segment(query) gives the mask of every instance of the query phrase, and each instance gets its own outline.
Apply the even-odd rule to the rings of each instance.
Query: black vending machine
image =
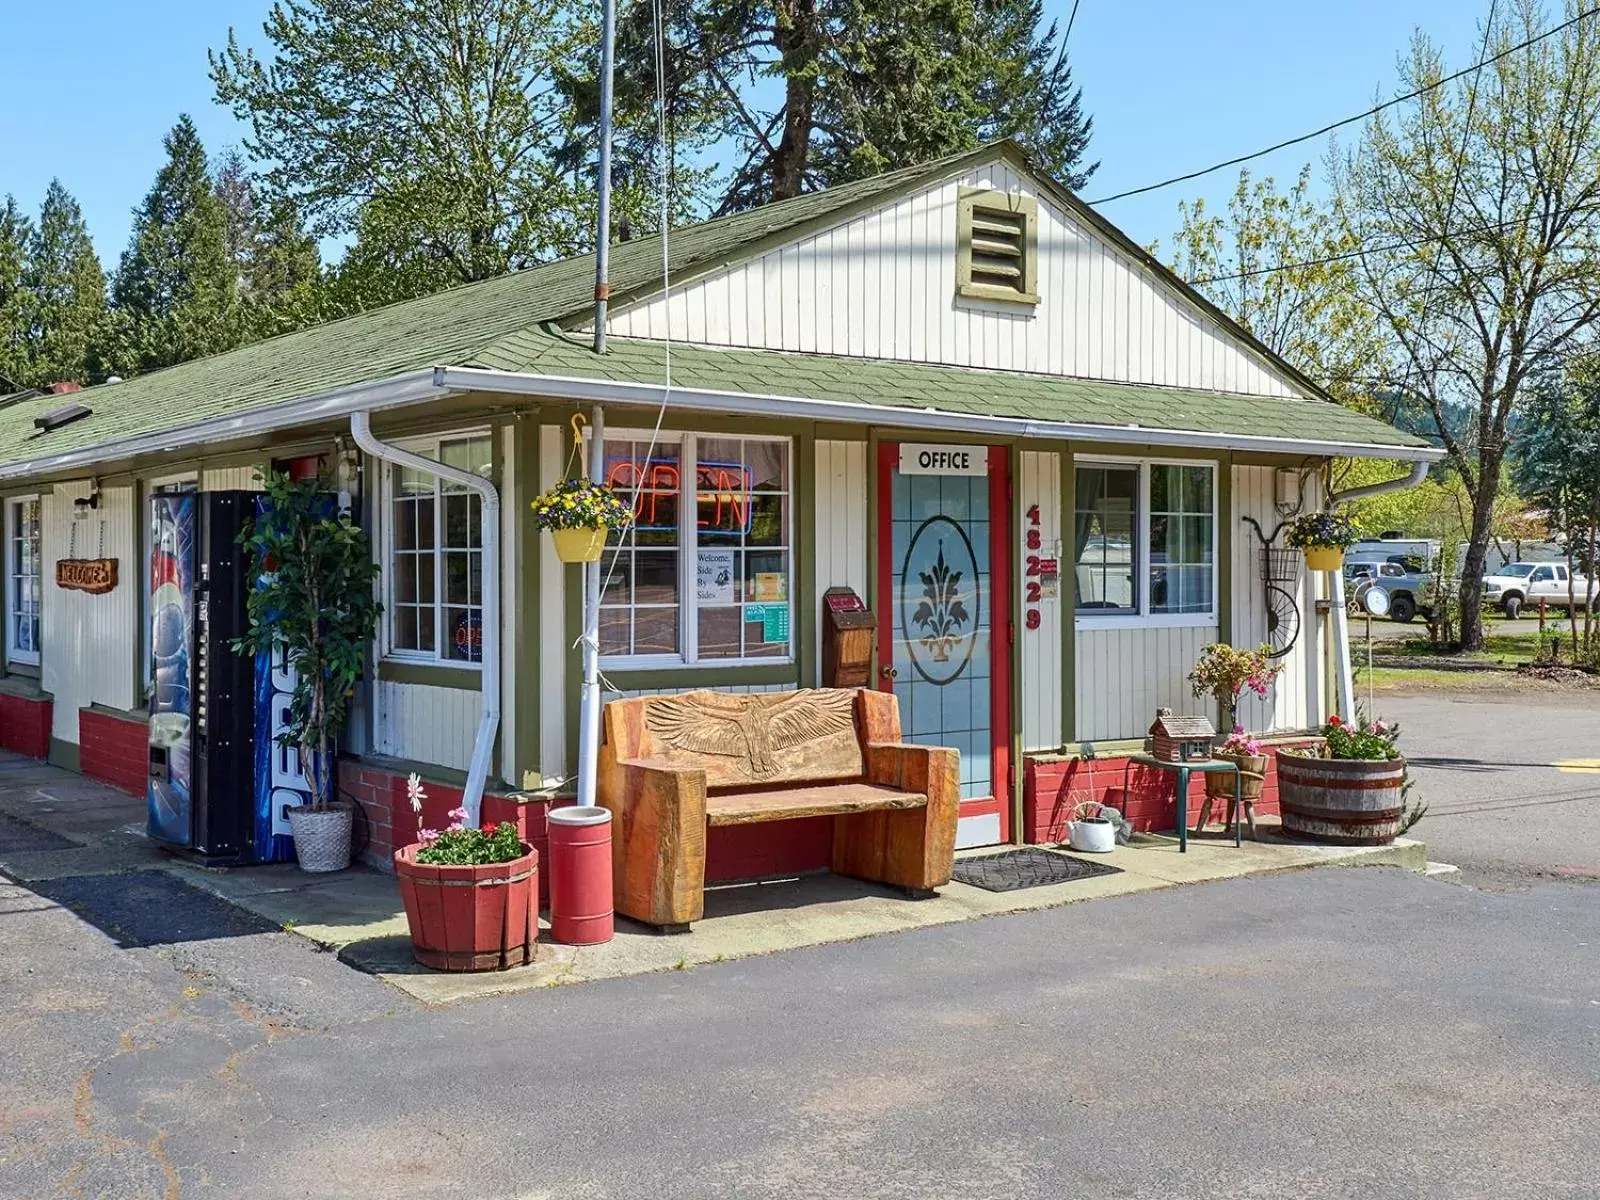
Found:
[[[161,493],[150,498],[149,610],[151,623],[152,681],[149,730],[148,829],[150,837],[205,862],[220,864],[248,860],[253,845],[255,657],[236,655],[229,643],[246,628],[247,553],[237,536],[255,510],[255,492]]]

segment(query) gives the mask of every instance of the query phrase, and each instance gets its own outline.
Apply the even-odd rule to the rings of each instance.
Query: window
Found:
[[[1544,583],[1553,582],[1555,578],[1554,569],[1549,566],[1536,568],[1530,576],[1530,582],[1535,583]]]
[[[1076,472],[1076,557],[1077,609],[1081,611],[1133,613],[1138,609],[1138,564],[1135,531],[1140,472],[1137,467],[1080,467]]]
[[[35,497],[10,501],[6,507],[6,535],[7,619],[6,650],[7,662],[37,666],[40,660],[42,597],[42,570],[40,501]]]
[[[636,522],[628,529],[611,533],[601,567],[600,653],[613,664],[654,665],[788,660],[791,656],[790,442],[786,439],[680,434],[660,434],[652,451],[648,435],[620,434],[606,437],[605,478],[633,508]]]
[[[1037,304],[1037,204],[1032,198],[988,189],[964,189],[958,199],[957,218],[957,294],[963,297]]]
[[[1127,618],[1141,624],[1195,624],[1212,621],[1215,613],[1215,467],[1208,463],[1079,463],[1075,468],[1074,576],[1077,615],[1087,621]]]
[[[389,465],[386,473],[389,520],[388,541],[388,651],[391,657],[449,663],[477,663],[481,661],[482,619],[481,566],[483,538],[480,497],[471,489],[429,473]],[[492,473],[492,440],[487,433],[406,444],[406,449],[487,478]]]

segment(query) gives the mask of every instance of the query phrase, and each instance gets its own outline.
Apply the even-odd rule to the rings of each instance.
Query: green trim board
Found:
[[[46,760],[50,765],[81,774],[81,749],[79,744],[51,736]]]
[[[502,570],[513,571],[515,602],[511,611],[502,613],[502,624],[512,642],[510,678],[516,693],[513,765],[518,780],[530,769],[545,775],[540,758],[543,698],[541,656],[545,652],[540,642],[538,623],[542,599],[541,532],[532,516],[529,505],[540,490],[540,424],[520,416],[513,424],[513,457],[508,491],[516,536],[510,555],[503,555]]]
[[[382,659],[377,664],[376,673],[379,680],[392,683],[482,692],[481,670],[475,668],[389,659]]]
[[[1063,746],[1076,736],[1077,703],[1076,684],[1076,574],[1071,587],[1061,586],[1062,664],[1061,739]],[[1063,547],[1063,558],[1075,564],[1076,550],[1072,543],[1075,526],[1076,468],[1075,456],[1070,444],[1061,449],[1059,512],[1059,526]]]

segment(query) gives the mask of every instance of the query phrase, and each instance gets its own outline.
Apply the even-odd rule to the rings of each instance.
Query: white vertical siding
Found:
[[[820,440],[816,441],[815,506],[816,519],[815,574],[817,596],[832,586],[848,586],[865,599],[870,595],[868,577],[868,444],[862,441]],[[821,649],[819,638],[815,653],[819,673]]]
[[[554,551],[553,539],[541,536],[538,540],[540,559],[540,594],[537,600],[537,635],[539,639],[540,738],[537,770],[546,778],[566,776],[566,680],[568,645],[566,630],[565,568]],[[538,477],[541,490],[553,485],[563,476],[564,428],[557,426],[541,426]]]
[[[1079,626],[1076,637],[1076,741],[1089,741],[1143,737],[1159,706],[1168,706],[1177,711],[1202,711],[1199,702],[1193,701],[1187,677],[1201,649],[1218,638],[1215,626],[1135,629],[1096,629]]]
[[[263,484],[259,476],[263,466],[256,464],[225,468],[206,468],[201,471],[200,480],[200,490],[208,492],[219,491],[263,491]]]
[[[376,731],[375,748],[377,753],[464,771],[469,769],[478,721],[481,714],[481,695],[479,691],[380,681],[375,684]]]
[[[1022,451],[1018,482],[1019,534],[1015,561],[1024,568],[1015,574],[1024,592],[1022,598],[1023,617],[1018,633],[1021,674],[1021,705],[1020,722],[1023,751],[1051,750],[1061,745],[1063,689],[1062,667],[1063,595],[1069,586],[1063,579],[1054,597],[1042,596],[1038,602],[1030,602],[1026,590],[1030,581],[1025,571],[1029,554],[1064,559],[1060,540],[1061,456],[1054,452]],[[1031,630],[1027,628],[1027,614],[1031,609],[1039,613],[1039,627]],[[1030,532],[1038,534],[1036,547],[1031,545]],[[1030,515],[1036,511],[1038,524],[1034,524]]]
[[[616,337],[673,338],[697,343],[931,362],[1288,397],[1302,395],[1300,387],[1259,358],[1176,288],[1057,205],[1031,180],[997,161],[844,221],[839,225],[674,289],[670,307],[657,297],[612,313],[609,326]],[[962,186],[985,186],[1033,195],[1038,201],[1038,305],[1030,307],[955,297],[956,202]]]
[[[1267,699],[1248,695],[1239,708],[1239,721],[1253,731],[1298,730],[1321,722],[1322,621],[1316,616],[1315,603],[1320,585],[1301,564],[1295,582],[1275,585],[1292,594],[1300,611],[1300,633],[1291,651],[1280,660],[1284,668]],[[1238,466],[1233,469],[1232,627],[1230,641],[1237,646],[1256,646],[1266,639],[1265,589],[1260,558],[1260,542],[1244,518],[1253,517],[1269,535],[1284,517],[1277,512],[1275,469],[1267,466]],[[1321,502],[1314,480],[1305,494],[1308,510]]]
[[[142,701],[135,676],[135,658],[139,648],[138,600],[142,577],[135,545],[134,489],[127,486],[102,489],[99,507],[76,519],[73,500],[90,496],[93,485],[86,481],[59,485],[41,496],[43,569],[41,685],[54,696],[53,737],[71,743],[79,742],[78,709],[96,703],[120,709],[137,708]],[[119,584],[110,592],[100,595],[58,588],[55,583],[56,562],[68,557],[117,559]]]

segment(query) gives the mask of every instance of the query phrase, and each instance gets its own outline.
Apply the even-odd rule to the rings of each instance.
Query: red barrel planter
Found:
[[[415,860],[420,843],[395,850],[393,861],[407,915],[416,960],[423,965],[440,971],[477,971],[503,969],[528,963],[534,958],[538,933],[538,852],[524,842],[525,855],[507,862],[467,866],[421,864]]]
[[[1328,759],[1285,751],[1277,755],[1280,814],[1285,835],[1308,840],[1339,845],[1388,845],[1398,836],[1404,798],[1406,767],[1404,759],[1380,760]]]

